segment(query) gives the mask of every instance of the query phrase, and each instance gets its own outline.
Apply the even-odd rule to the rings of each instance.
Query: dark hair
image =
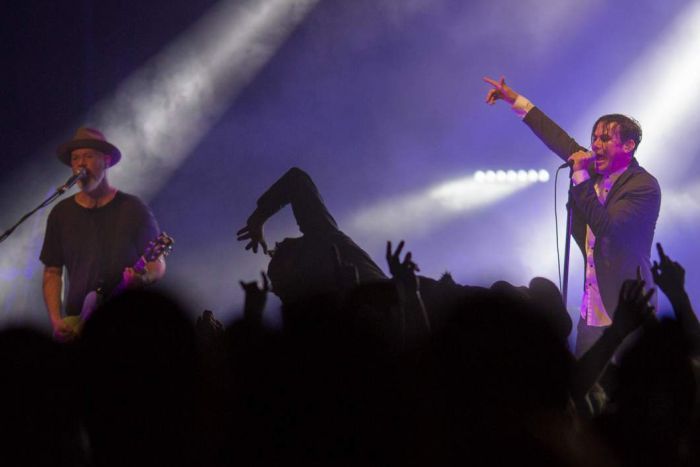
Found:
[[[593,125],[591,132],[592,138],[598,124],[602,123],[606,124],[613,123],[617,124],[621,141],[623,143],[629,140],[633,140],[635,142],[635,146],[632,151],[632,156],[635,153],[642,139],[642,128],[638,121],[633,118],[620,114],[608,114],[599,117]]]

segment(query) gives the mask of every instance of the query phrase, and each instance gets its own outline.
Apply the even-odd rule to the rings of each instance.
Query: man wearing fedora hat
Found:
[[[75,195],[57,204],[49,214],[45,236],[40,258],[45,267],[43,278],[43,294],[56,339],[65,341],[75,337],[75,329],[62,316],[63,267],[67,270],[68,284],[64,310],[66,315],[80,315],[85,295],[101,286],[107,296],[110,290],[121,282],[128,287],[139,287],[159,280],[166,272],[163,258],[147,263],[145,273],[138,274],[131,267],[139,258],[146,247],[160,232],[157,222],[148,207],[137,197],[120,191],[110,185],[107,175],[109,169],[120,161],[121,153],[117,147],[107,141],[101,132],[92,128],[80,127],[72,139],[58,147],[57,154],[60,161],[70,167],[74,174],[85,173],[78,181],[80,191]]]

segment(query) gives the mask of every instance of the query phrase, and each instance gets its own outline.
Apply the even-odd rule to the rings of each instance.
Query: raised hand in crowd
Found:
[[[240,284],[245,293],[244,313],[244,319],[249,323],[258,325],[262,322],[262,318],[266,303],[268,291],[270,291],[269,280],[265,272],[261,272],[262,282],[262,286],[259,286],[257,281],[246,282],[240,281]]]
[[[653,319],[655,309],[647,303],[656,289],[652,289],[645,293],[644,287],[645,283],[641,278],[641,274],[638,268],[637,279],[626,280],[621,287],[618,305],[611,325],[593,345],[590,349],[581,356],[577,363],[573,383],[573,394],[577,405],[581,404],[584,396],[593,386],[603,372],[618,348],[625,338],[649,319]]]
[[[654,308],[649,304],[649,300],[655,292],[655,288],[651,288],[646,293],[644,287],[646,282],[641,279],[641,273],[639,268],[637,268],[637,280],[626,280],[621,287],[620,295],[618,305],[614,315],[610,330],[622,339],[639,327],[648,319],[654,315]]]
[[[653,261],[652,272],[654,281],[664,293],[671,301],[683,297],[685,293],[684,285],[685,281],[685,270],[679,263],[670,259],[665,253],[660,243],[656,243],[659,258],[659,262]]]
[[[259,247],[262,247],[262,251],[266,254],[268,253],[267,244],[264,237],[264,231],[263,227],[266,219],[263,216],[259,215],[257,209],[248,219],[246,225],[237,232],[237,241],[244,241],[249,240],[248,244],[245,247],[246,251],[252,249],[254,253],[257,253]]]
[[[659,257],[659,262],[654,261],[652,269],[653,280],[669,299],[673,308],[674,313],[683,330],[690,342],[693,349],[693,354],[697,355],[700,351],[700,324],[684,287],[685,279],[685,270],[679,263],[670,259],[665,253],[660,243],[657,243],[657,250]]]
[[[409,337],[419,337],[430,333],[431,329],[430,322],[419,289],[419,280],[415,273],[419,271],[419,267],[412,259],[412,253],[408,251],[401,261],[401,253],[405,244],[402,239],[394,252],[391,241],[387,241],[386,258],[390,272],[397,288],[405,327]]]
[[[402,262],[400,256],[405,243],[402,239],[399,243],[395,251],[392,251],[392,245],[391,241],[387,241],[386,258],[389,269],[392,276],[398,285],[403,288],[403,292],[414,293],[419,289],[419,280],[415,273],[420,271],[418,265],[412,261],[412,252],[407,252]]]

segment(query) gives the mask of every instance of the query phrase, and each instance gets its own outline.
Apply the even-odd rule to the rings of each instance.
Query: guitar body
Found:
[[[80,335],[82,331],[84,324],[91,316],[94,311],[102,305],[104,296],[100,288],[87,294],[83,303],[80,315],[76,316],[67,316],[63,318],[64,323],[66,323],[70,325],[76,335]]]
[[[81,312],[79,316],[67,316],[63,318],[63,321],[71,326],[75,335],[79,336],[83,329],[85,322],[90,319],[95,310],[101,306],[105,300],[105,294],[101,287],[96,290],[92,291],[87,294],[83,302]],[[147,263],[163,258],[169,255],[173,247],[174,239],[163,232],[155,240],[150,242],[144,253],[132,267],[138,273],[144,273]],[[116,287],[109,297],[110,299],[126,290],[126,284],[122,281]]]

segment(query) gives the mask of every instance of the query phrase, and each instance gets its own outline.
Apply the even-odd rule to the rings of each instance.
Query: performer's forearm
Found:
[[[573,395],[577,400],[583,397],[591,388],[603,372],[618,347],[622,342],[626,336],[623,336],[614,329],[608,328],[589,350],[577,361],[573,379]]]
[[[62,268],[48,267],[44,270],[42,287],[43,295],[45,303],[51,322],[54,326],[62,320],[61,311],[61,293],[63,285],[62,276]]]

